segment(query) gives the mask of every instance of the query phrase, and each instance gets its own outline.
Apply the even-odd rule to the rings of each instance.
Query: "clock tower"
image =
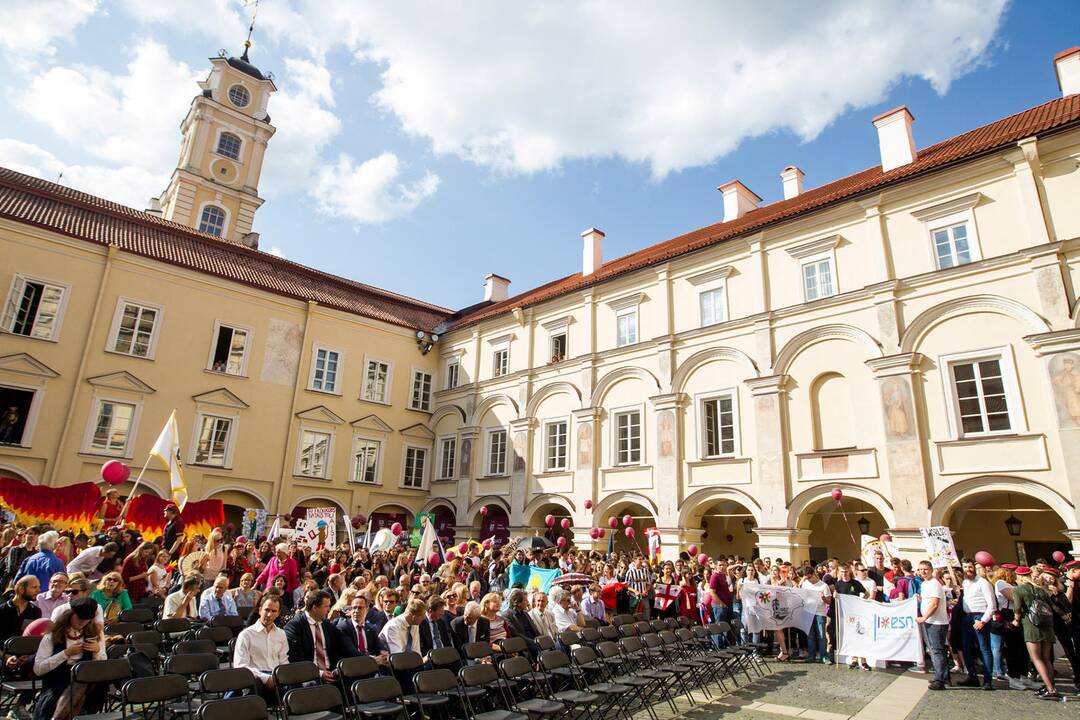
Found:
[[[249,61],[249,40],[241,57],[225,57],[224,53],[210,60],[212,67],[207,79],[198,83],[202,93],[195,96],[181,125],[182,140],[178,162],[167,188],[159,197],[151,199],[149,211],[170,220],[219,237],[224,241],[258,248],[258,234],[252,232],[253,216],[264,200],[258,195],[258,185],[267,144],[275,131],[267,111],[269,96],[277,90],[271,75],[263,73]]]

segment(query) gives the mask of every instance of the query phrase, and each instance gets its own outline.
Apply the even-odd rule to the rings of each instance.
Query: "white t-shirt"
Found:
[[[922,582],[920,596],[920,611],[926,618],[925,623],[939,625],[947,625],[949,621],[947,612],[944,588],[938,580],[932,578]],[[937,606],[932,614],[927,616],[926,612],[927,602],[930,598],[937,598],[938,602]]]
[[[812,589],[817,591],[821,594],[823,598],[828,599],[832,594],[830,586],[821,580],[815,582],[805,579],[801,582],[800,587],[806,589]]]
[[[995,595],[997,602],[998,609],[1011,609],[1011,602],[1001,593],[1005,589],[1010,589],[1014,587],[1002,579],[997,580],[995,583]]]
[[[868,577],[861,579],[857,579],[865,588],[869,599],[874,599],[876,595],[876,591],[877,585],[873,578]]]

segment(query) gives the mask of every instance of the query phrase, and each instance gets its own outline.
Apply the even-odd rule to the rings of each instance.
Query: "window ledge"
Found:
[[[496,480],[509,479],[510,475],[505,473],[503,474],[488,474],[480,476],[479,480]]]
[[[433,410],[409,406],[407,409],[414,412],[417,412],[428,415],[433,415]]]
[[[129,353],[125,353],[107,347],[106,352],[113,355],[132,359],[148,361],[152,361],[155,359],[153,353],[149,354],[145,356],[141,356]]]
[[[382,482],[371,482],[356,480],[346,480],[347,484],[352,485],[362,486],[369,487],[382,487]]]
[[[751,458],[735,455],[724,455],[720,456],[713,456],[701,458],[694,460],[689,460],[685,463],[691,467],[700,467],[716,465],[733,464],[739,464],[749,462]]]
[[[126,454],[111,453],[89,450],[81,450],[78,455],[96,458],[105,458],[125,460],[130,460],[134,458],[133,454],[124,453]],[[5,445],[2,447],[27,447],[29,446],[11,445]]]
[[[368,399],[362,396],[357,398],[358,401],[362,402],[390,407],[392,404],[388,401]]]
[[[1022,439],[1042,437],[1043,433],[1028,433],[1012,430],[1004,431],[983,433],[942,440],[933,440],[935,445],[943,447],[971,445],[986,442],[1014,439],[1018,440]]]
[[[565,477],[572,475],[572,471],[568,468],[564,468],[562,469],[557,469],[545,470],[534,475],[534,477],[540,479],[544,478]]]
[[[316,389],[309,386],[305,388],[306,391],[320,394],[338,397],[342,397],[342,392],[331,391]]]
[[[450,477],[445,478],[435,478],[431,481],[434,483],[446,483],[455,482],[457,478]]]
[[[296,479],[316,481],[322,481],[320,482],[331,483],[333,478],[305,475],[297,473],[293,473],[293,477]]]
[[[190,462],[187,466],[192,467],[211,468],[213,469],[230,471],[233,469],[231,465],[219,465],[215,464],[194,462]]]
[[[241,379],[249,379],[250,376],[243,374],[237,374],[214,370],[210,368],[204,368],[204,372],[213,375]]]
[[[610,473],[626,472],[638,470],[652,470],[652,466],[641,463],[635,464],[626,464],[610,466],[601,468],[601,472]]]

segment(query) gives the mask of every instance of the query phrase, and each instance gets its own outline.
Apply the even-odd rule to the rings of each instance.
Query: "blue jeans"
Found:
[[[943,685],[948,683],[950,679],[949,670],[949,657],[947,645],[949,630],[949,625],[931,624],[927,623],[923,625],[925,630],[927,643],[933,667],[933,681]]]
[[[966,613],[962,621],[963,653],[964,662],[968,672],[969,678],[977,679],[975,656],[977,650],[984,666],[984,684],[992,684],[993,660],[990,642],[990,635],[988,623],[980,630],[976,630],[973,623],[982,618],[982,613]]]
[[[807,634],[807,643],[808,661],[812,661],[819,658],[823,660],[827,659],[827,645],[825,635],[826,620],[825,616],[818,615],[814,617],[814,621]]]
[[[1004,635],[1000,635],[991,633],[990,638],[991,650],[992,654],[993,672],[996,675],[1005,675],[1002,663],[1004,651]]]
[[[715,604],[711,606],[712,621],[715,623],[729,622],[731,615],[730,607],[722,606]],[[718,650],[727,647],[728,639],[726,635],[713,635],[712,640],[714,645]]]

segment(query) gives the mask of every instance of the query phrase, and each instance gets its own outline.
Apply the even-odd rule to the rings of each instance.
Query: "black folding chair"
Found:
[[[336,668],[338,682],[344,698],[349,698],[349,689],[355,680],[375,677],[379,672],[379,666],[373,657],[365,655],[340,659]]]
[[[240,693],[254,692],[256,688],[256,680],[254,674],[247,668],[234,668],[222,669],[205,670],[199,677],[200,693],[204,703],[220,697],[229,692]]]
[[[298,687],[310,682],[319,681],[321,676],[318,668],[313,662],[305,661],[287,663],[273,668],[272,672],[277,700],[277,707],[284,708],[284,692],[293,687]]]
[[[471,720],[526,720],[530,717],[524,713],[508,709],[513,704],[513,700],[499,684],[499,677],[495,668],[488,663],[460,668],[459,675],[466,701],[466,719]],[[477,705],[488,708],[477,713]]]
[[[127,610],[122,611],[119,616],[120,622],[129,622],[138,623],[145,626],[154,622],[156,618],[156,614],[154,610],[148,607],[133,606]]]
[[[507,691],[510,701],[510,710],[527,714],[531,718],[549,718],[556,717],[564,713],[567,707],[563,702],[543,696],[545,690],[541,684],[533,684],[534,697],[527,697],[524,688],[524,683],[533,672],[530,662],[522,657],[515,657],[502,660],[499,664],[500,674],[508,681],[513,681]]]
[[[241,697],[208,701],[201,705],[197,713],[198,720],[265,720],[270,715],[264,699],[256,695],[248,695]]]
[[[217,646],[212,640],[206,639],[194,639],[192,640],[183,640],[178,642],[173,645],[172,650],[173,654],[208,654],[217,656]]]
[[[351,690],[355,703],[350,710],[360,718],[401,718],[408,720],[409,714],[403,699],[402,689],[396,678],[385,676],[358,680],[353,683]]]
[[[71,683],[111,685],[113,683],[121,683],[131,678],[131,665],[124,659],[98,660],[77,662],[71,669]],[[100,711],[94,714],[84,713],[79,713],[77,717],[81,720],[113,720],[127,716],[118,695],[106,692],[104,705]]]
[[[593,648],[585,646],[573,649],[572,654],[574,662],[584,675],[588,688],[604,697],[606,702],[600,708],[597,714],[601,717],[606,717],[610,711],[617,715],[629,719],[628,709],[633,703],[633,689],[628,685],[611,682],[606,668]]]
[[[108,636],[117,635],[125,637],[132,633],[142,631],[146,629],[144,624],[140,622],[130,621],[119,621],[121,622],[106,623],[104,627],[104,635]]]
[[[129,708],[134,712],[136,707],[144,718],[156,713],[161,718],[165,717],[170,705],[177,703],[186,703],[187,715],[191,714],[190,698],[187,679],[180,675],[166,675],[131,679],[122,686],[122,698],[125,709]]]
[[[32,671],[32,664],[40,642],[40,637],[31,637],[15,636],[4,641],[2,662],[0,662],[0,710],[9,710],[20,704],[20,697],[25,693],[36,695],[38,688],[38,678]],[[7,661],[11,657],[27,658],[30,664],[29,668],[24,665],[9,669]],[[26,679],[23,679],[21,671],[26,671]]]
[[[221,615],[213,618],[210,624],[210,628],[223,627],[229,628],[235,637],[245,626],[244,616]]]
[[[286,712],[286,717],[291,720],[342,720],[344,711],[342,696],[336,685],[320,685],[309,687],[305,687],[289,690],[284,697],[284,705]]]
[[[598,710],[607,704],[607,700],[599,693],[592,691],[588,686],[583,673],[573,666],[569,657],[563,651],[553,650],[541,654],[540,663],[547,676],[549,694],[551,698],[564,703],[569,711],[577,711],[579,715],[592,715],[593,710]]]
[[[423,661],[420,655],[414,652],[402,652],[389,655],[389,664],[393,674],[405,690],[404,699],[406,706],[413,708],[417,708],[423,718],[428,709],[444,706],[448,700],[442,695],[424,693],[417,690],[414,684],[414,676],[423,669]]]

